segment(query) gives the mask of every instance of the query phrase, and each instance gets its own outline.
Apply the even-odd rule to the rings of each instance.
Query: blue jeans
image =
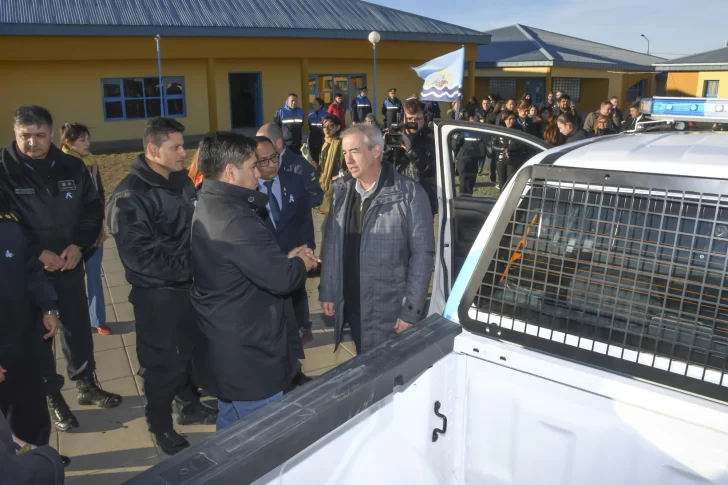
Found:
[[[485,158],[482,158],[478,160],[478,171],[479,173],[483,171],[485,163]]]
[[[90,319],[91,327],[96,328],[106,326],[106,316],[105,305],[101,272],[101,267],[103,255],[103,246],[100,246],[85,253],[83,257],[84,261],[87,283],[87,289]]]
[[[219,431],[231,425],[237,421],[243,419],[255,411],[263,407],[267,404],[281,398],[284,394],[280,392],[266,399],[257,401],[238,401],[226,402],[218,399],[218,414],[216,426],[216,431]]]

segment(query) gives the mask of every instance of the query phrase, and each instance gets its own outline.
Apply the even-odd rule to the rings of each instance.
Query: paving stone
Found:
[[[131,376],[131,367],[125,349],[123,347],[100,352],[95,352],[95,356],[97,371],[96,371],[99,382],[104,383],[112,380]]]
[[[124,271],[120,272],[110,273],[105,275],[105,279],[106,283],[109,288],[120,286],[128,285],[129,284],[127,280]]]
[[[132,345],[130,346],[126,346],[125,350],[127,354],[127,357],[131,367],[132,375],[137,375],[140,366],[137,355],[136,345]]]
[[[94,348],[95,354],[102,351],[114,349],[118,348],[122,348],[124,344],[120,335],[102,335],[95,331],[93,331],[93,336]]]
[[[125,347],[134,346],[136,345],[136,331],[132,331],[127,333],[122,334],[122,337],[124,344]]]
[[[131,290],[131,285],[117,286],[110,288],[111,300],[114,304],[123,303],[128,301],[129,294]]]
[[[109,299],[109,304],[105,305],[106,313],[106,318],[107,324],[110,323],[116,323],[117,321],[116,314],[112,304],[110,304],[110,300]]]
[[[125,271],[120,260],[110,260],[108,261],[102,261],[102,265],[105,275],[109,275],[110,274]]]
[[[133,307],[129,302],[123,302],[125,303],[114,304],[116,315],[118,322],[130,322],[134,321]]]

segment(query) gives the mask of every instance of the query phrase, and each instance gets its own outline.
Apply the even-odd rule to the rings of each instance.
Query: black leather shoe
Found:
[[[299,371],[294,377],[292,381],[292,384],[296,387],[302,386],[303,385],[311,381],[312,379],[311,377],[307,376],[301,371]]]
[[[182,436],[173,430],[162,433],[152,433],[152,437],[155,442],[162,450],[166,455],[175,455],[186,448],[190,447],[189,442]]]
[[[218,410],[199,401],[188,403],[186,404],[176,400],[173,403],[173,414],[174,420],[177,425],[204,424],[215,424],[217,420]]]
[[[80,405],[95,405],[102,408],[114,408],[121,404],[122,400],[122,396],[102,390],[94,372],[93,374],[83,377],[76,381],[77,391],[77,400]]]
[[[70,466],[71,460],[69,457],[63,455],[60,455],[64,468],[68,467],[69,464]]]
[[[79,426],[77,419],[70,409],[60,392],[47,396],[47,401],[52,421],[57,430],[64,432],[74,428],[78,428]]]

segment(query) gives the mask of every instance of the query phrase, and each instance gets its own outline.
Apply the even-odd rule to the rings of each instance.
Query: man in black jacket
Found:
[[[95,364],[82,257],[83,253],[94,245],[100,233],[103,217],[103,204],[99,198],[88,170],[79,159],[65,154],[52,144],[52,117],[46,109],[38,106],[22,106],[16,110],[14,121],[15,141],[3,150],[0,164],[0,188],[17,212],[29,238],[31,257],[40,259],[46,271],[46,276],[57,294],[62,326],[61,337],[63,353],[66,358],[68,378],[76,382],[78,404],[111,408],[121,404],[121,396],[101,390],[95,375]],[[52,350],[52,339],[44,352],[39,352],[39,358],[44,364],[44,375],[49,406],[57,428],[63,432],[79,425],[60,392],[64,379],[56,375],[54,358],[50,357]]]
[[[174,454],[189,446],[189,442],[173,430],[172,407],[177,424],[212,423],[216,420],[215,410],[203,404],[190,382],[190,365],[196,337],[196,328],[189,293],[192,282],[192,271],[190,259],[190,227],[196,202],[196,191],[184,167],[186,155],[183,144],[183,126],[173,119],[155,118],[148,121],[144,134],[145,153],[138,156],[131,166],[131,173],[120,182],[108,202],[106,210],[110,231],[115,239],[127,281],[133,286],[129,299],[133,306],[137,333],[137,353],[147,401],[146,414],[150,432],[165,453]]]
[[[303,247],[295,248],[287,255],[280,250],[274,236],[259,215],[269,202],[269,197],[257,190],[259,174],[255,140],[236,133],[217,132],[206,135],[200,145],[199,166],[205,178],[192,224],[192,262],[194,281],[191,293],[201,337],[195,351],[194,366],[202,387],[218,399],[217,430],[223,429],[280,396],[298,370],[297,362],[290,354],[289,329],[296,329],[290,295],[305,284],[307,272],[319,263],[311,249]]]
[[[433,216],[438,212],[435,152],[435,147],[433,131],[426,123],[423,105],[416,99],[410,99],[404,104],[405,123],[416,125],[416,128],[407,128],[403,134],[401,147],[391,148],[384,154],[383,160],[391,163],[398,172],[416,180],[425,190],[429,199]]]

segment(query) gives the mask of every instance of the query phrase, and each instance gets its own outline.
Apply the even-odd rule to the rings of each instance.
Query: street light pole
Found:
[[[163,83],[161,62],[160,43],[161,38],[159,34],[155,36],[157,52],[158,69],[158,73],[160,94],[160,112],[161,116],[165,116],[165,110],[164,87]]]
[[[380,33],[373,31],[369,33],[368,39],[373,46],[373,96],[374,100],[372,108],[372,111],[376,118],[377,102],[377,84],[376,61],[376,47],[381,38]]]
[[[650,55],[650,40],[643,34],[641,34],[641,38],[642,36],[647,42],[647,55]]]

